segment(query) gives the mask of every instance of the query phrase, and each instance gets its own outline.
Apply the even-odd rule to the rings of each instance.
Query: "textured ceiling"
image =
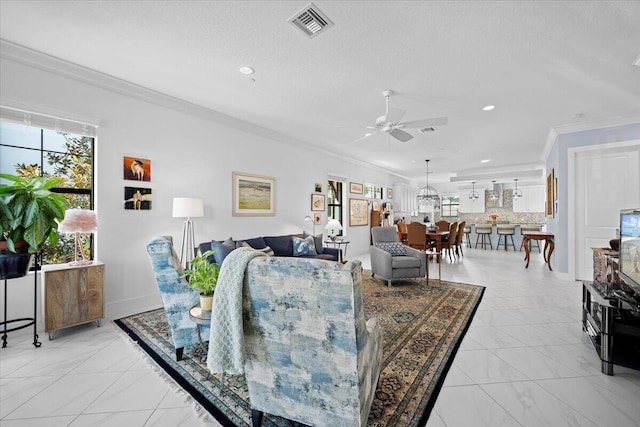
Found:
[[[588,127],[590,123],[640,117],[640,67],[632,65],[640,53],[640,1],[519,1],[515,2],[399,1],[314,1],[335,25],[311,40],[286,21],[309,2],[303,1],[81,1],[0,1],[0,38],[180,98],[289,136],[298,141],[376,165],[410,178],[424,177],[424,159],[429,158],[434,183],[454,175],[488,174],[502,169],[525,170],[539,165],[550,129],[571,125]],[[391,104],[407,110],[406,121],[448,115],[450,123],[424,135],[411,130],[415,138],[404,144],[382,133],[355,143],[384,111],[383,89],[393,89]],[[254,82],[237,71],[242,64],[255,67]],[[483,113],[482,106],[495,103],[496,110]]]

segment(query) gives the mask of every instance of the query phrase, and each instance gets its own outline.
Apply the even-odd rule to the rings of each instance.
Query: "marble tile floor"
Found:
[[[613,377],[601,374],[598,356],[581,329],[581,288],[579,283],[559,280],[543,265],[542,256],[533,251],[530,268],[524,269],[523,252],[465,249],[465,256],[452,263],[445,261],[442,269],[443,279],[486,286],[485,294],[467,334],[453,362],[428,423],[427,427],[508,426],[640,426],[640,372],[615,365]],[[0,350],[0,427],[31,426],[178,426],[220,425],[213,420],[200,418],[187,396],[155,371],[152,363],[121,336],[111,322],[105,321],[100,329],[91,324],[63,330],[51,342],[42,332],[43,347],[34,349],[28,331],[9,333],[9,347]],[[368,254],[350,257],[362,260],[365,269],[370,265]]]

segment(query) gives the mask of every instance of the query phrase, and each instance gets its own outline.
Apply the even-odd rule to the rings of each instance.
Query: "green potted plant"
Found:
[[[198,252],[194,259],[190,261],[189,268],[185,269],[182,277],[186,278],[191,288],[200,292],[200,306],[203,311],[212,311],[213,296],[217,283],[219,272],[219,266],[214,263],[210,263],[207,258],[215,252],[211,250],[203,253]]]
[[[39,177],[28,178],[7,174],[0,174],[0,178],[10,183],[0,186],[0,274],[5,278],[11,278],[24,276],[28,269],[32,253],[40,252],[47,241],[54,245],[58,243],[57,224],[63,219],[69,202],[59,194],[49,191],[54,187],[59,186],[64,179]]]

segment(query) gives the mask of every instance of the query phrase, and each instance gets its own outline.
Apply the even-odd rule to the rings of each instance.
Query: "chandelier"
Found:
[[[518,179],[514,179],[515,183],[515,189],[512,196],[516,200],[522,197],[523,197],[523,195],[522,191],[518,189]]]
[[[475,181],[473,181],[472,184],[472,192],[469,193],[469,199],[471,199],[473,201],[477,200],[479,197],[478,191],[477,193],[475,190]]]
[[[433,206],[434,209],[440,209],[440,198],[438,195],[437,190],[429,185],[428,178],[428,166],[429,160],[425,160],[426,162],[426,169],[427,179],[426,186],[419,189],[417,196],[418,206]]]
[[[487,194],[488,199],[495,202],[496,201],[499,199],[499,195],[497,191],[494,189],[490,190],[489,190]],[[492,181],[493,185],[493,188],[495,188],[495,180]]]

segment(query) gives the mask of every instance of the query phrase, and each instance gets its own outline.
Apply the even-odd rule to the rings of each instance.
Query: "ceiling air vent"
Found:
[[[423,134],[430,132],[433,132],[437,129],[434,127],[424,127],[426,128],[422,128],[418,129],[419,132]]]
[[[299,29],[309,38],[313,38],[333,25],[333,22],[327,18],[325,14],[320,11],[317,6],[311,3],[305,7],[288,20],[298,29]]]

